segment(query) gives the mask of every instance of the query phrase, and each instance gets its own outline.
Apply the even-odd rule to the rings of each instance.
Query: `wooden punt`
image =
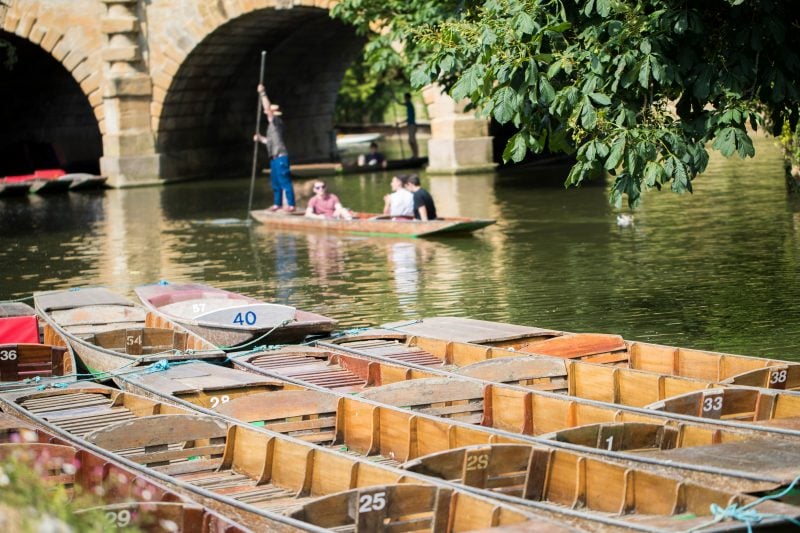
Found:
[[[142,475],[99,456],[84,448],[67,442],[5,414],[0,414],[0,462],[12,460],[28,465],[36,471],[44,482],[51,486],[62,486],[71,496],[102,493],[104,505],[79,508],[78,513],[98,511],[109,521],[109,527],[122,528],[130,527],[145,531],[164,531],[210,533],[236,533],[250,531],[232,520],[199,505],[160,484],[146,478]]]
[[[258,385],[250,385],[241,372],[201,363],[190,363],[199,371],[208,366],[207,375],[217,375],[223,382],[241,384],[237,390],[227,389],[228,398],[218,395],[218,390],[207,390],[204,395],[169,395],[181,388],[185,375],[178,366],[162,372],[117,378],[121,388],[155,399],[178,404],[207,414],[227,416],[232,421],[253,424],[279,433],[367,458],[373,462],[392,465],[428,454],[470,444],[503,442],[554,445],[566,442],[570,450],[583,453],[599,450],[608,458],[661,472],[667,469],[706,485],[716,484],[748,492],[764,492],[787,484],[800,473],[800,469],[786,466],[800,463],[798,440],[784,437],[768,440],[763,432],[712,429],[701,424],[668,425],[668,420],[657,423],[615,422],[573,428],[537,439],[493,427],[471,426],[464,423],[487,422],[486,407],[480,390],[465,398],[463,382],[448,388],[455,395],[445,396],[440,385],[423,379],[404,391],[388,390],[392,397],[389,401],[412,411],[395,408],[344,393],[288,383],[284,391],[266,392]],[[740,462],[756,469],[740,471],[718,467],[710,474],[704,464],[688,455],[685,465],[668,458],[652,462],[629,454],[674,449],[682,446],[699,448],[702,443],[724,455],[733,444]],[[375,366],[384,364],[373,361],[359,367],[364,376],[380,376],[385,382],[409,379],[411,370],[391,365],[376,371]],[[386,394],[387,386],[372,390]],[[296,347],[306,353],[314,348]],[[765,453],[773,462],[761,460]]]
[[[0,303],[0,392],[17,388],[43,385],[47,386],[54,381],[65,382],[75,380],[75,364],[74,355],[65,338],[59,334],[48,324],[44,324],[40,330],[38,316],[33,308],[23,303]]]
[[[215,346],[181,327],[135,304],[130,300],[103,288],[76,289],[34,293],[35,308],[52,328],[66,338],[77,356],[89,372],[99,379],[108,379],[111,372],[125,367],[148,364],[161,360],[220,359],[225,357],[224,353]]]
[[[215,411],[241,422],[254,423],[267,429],[343,450],[350,454],[369,457],[373,463],[392,465],[416,452],[419,461],[426,462],[423,454],[438,446],[451,446],[457,442],[452,437],[459,428],[450,428],[450,439],[430,439],[438,442],[434,444],[418,427],[410,441],[398,434],[401,419],[420,424],[420,416],[397,411],[385,406],[371,405],[360,399],[318,391],[304,390],[265,393],[254,390],[227,402],[219,402]],[[612,512],[622,514],[664,514],[653,512],[654,506],[626,507],[618,504],[619,493],[600,498],[600,485],[610,477],[622,476],[631,487],[621,486],[623,502],[625,491],[653,482],[653,473],[629,464],[614,464],[604,460],[587,458],[574,452],[539,449],[537,457],[558,458],[578,469],[584,468],[593,472],[597,489],[589,488],[588,493],[598,494],[596,503],[584,506],[596,512]],[[531,485],[526,479],[538,475],[542,484],[546,477],[552,484],[537,497],[511,494],[519,498],[547,502],[552,505],[569,507],[576,501],[582,501],[587,495],[573,491],[574,496],[562,488],[579,479],[574,473],[566,473],[567,481],[553,481],[553,475],[542,474],[546,471],[563,473],[564,467],[554,460],[549,464],[532,466],[521,473],[525,487]],[[717,489],[701,489],[702,495],[695,493],[700,484],[686,490],[687,482],[670,478],[661,487],[677,497],[672,506],[664,504],[658,508],[698,513],[700,517],[708,514],[708,498],[717,497],[724,491]],[[331,497],[342,505],[360,493],[355,491],[348,494],[340,494]],[[774,488],[772,484],[750,483],[748,489],[761,491]],[[482,438],[489,448],[494,450],[497,436],[489,434]],[[671,524],[664,515],[653,519],[660,527]],[[531,445],[519,448],[527,451],[523,463],[528,466]],[[740,487],[726,478],[720,485]],[[342,524],[326,521],[318,524],[327,527]],[[358,431],[366,422],[372,426],[368,431]],[[144,379],[158,386],[149,374]],[[637,515],[635,522],[642,525],[643,518]],[[564,498],[546,497],[551,492]],[[480,436],[465,439],[474,443]],[[783,512],[800,512],[786,507]],[[158,393],[154,388],[143,386],[147,390]],[[727,490],[728,505],[733,503]],[[232,375],[239,373],[234,370],[226,370]],[[494,487],[474,485],[489,490]],[[495,462],[489,461],[489,467],[494,468]],[[391,442],[402,441],[401,447]],[[204,363],[195,363],[199,366],[210,366]],[[588,466],[580,466],[588,460]],[[443,452],[432,452],[437,456]]]
[[[732,385],[752,386],[785,390],[800,390],[800,362],[723,353],[625,340],[617,348],[609,347],[609,351],[579,355],[596,361],[623,364],[629,368],[674,376],[681,376]],[[531,354],[571,357],[558,337],[574,335],[564,332],[486,321],[453,317],[434,317],[412,322],[384,324],[384,327],[394,332],[453,341],[467,342],[515,350]]]
[[[232,347],[257,339],[263,344],[275,344],[299,342],[309,335],[324,335],[332,332],[338,322],[327,317],[278,304],[268,303],[236,293],[200,284],[161,283],[136,287],[135,292],[146,308],[178,324],[220,347]]]
[[[379,531],[403,530],[403,521],[429,517],[415,524],[420,531],[463,531],[535,521],[529,524],[534,531],[566,531],[570,529],[544,517],[473,494],[431,481],[423,476],[368,462],[261,429],[228,423],[216,418],[189,412],[183,408],[98,386],[91,389],[71,389],[3,398],[4,407],[63,438],[91,447],[149,477],[156,477],[196,496],[199,502],[221,512],[230,504],[254,517],[268,521],[270,530],[284,531],[288,525],[300,530],[321,531],[324,526],[315,524],[320,506],[330,509],[329,520],[339,521],[343,527],[375,523],[376,517],[357,515],[378,511],[384,525]],[[363,504],[365,495],[372,494],[371,506],[361,505],[356,512],[328,505],[319,498],[335,497],[327,503],[351,499],[354,488]],[[110,422],[104,414],[110,410],[127,411],[123,418]],[[389,495],[402,495],[409,506],[389,504]],[[376,503],[380,491],[388,510]],[[94,406],[87,403],[87,394],[95,397]],[[428,500],[429,506],[419,506],[419,500]]]
[[[0,197],[23,196],[28,194],[31,186],[31,182],[12,182],[14,181],[7,182],[4,178],[0,180]]]
[[[272,212],[268,210],[250,211],[251,216],[258,222],[267,226],[282,229],[303,230],[346,233],[369,236],[416,237],[435,237],[469,233],[496,223],[492,220],[461,218],[447,218],[427,221],[415,220],[396,220],[376,214],[368,213],[354,213],[353,220],[333,219],[317,219],[306,217],[301,213]]]
[[[780,418],[800,430],[800,395],[780,390],[733,388],[725,394],[701,391],[719,387],[713,382],[582,361],[523,354],[515,350],[411,336],[366,333],[319,343],[323,347],[344,349],[370,357],[377,357],[403,365],[413,364],[426,368],[440,368],[460,375],[491,382],[515,384],[538,391],[566,393],[570,396],[616,404],[761,425]],[[613,345],[615,335],[606,342],[598,341],[595,334],[586,342],[579,341],[567,348],[573,354],[588,346],[588,352],[597,353],[597,347]],[[676,407],[685,403],[657,403],[692,393],[700,400],[700,409],[688,410]],[[567,336],[551,340],[567,340]]]

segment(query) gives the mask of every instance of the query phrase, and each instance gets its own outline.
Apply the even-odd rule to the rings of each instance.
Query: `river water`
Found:
[[[692,196],[648,191],[631,227],[619,228],[604,185],[567,190],[551,183],[567,173],[563,168],[539,168],[516,178],[481,175],[457,177],[423,176],[423,184],[433,193],[440,214],[495,218],[499,223],[470,237],[426,241],[271,231],[244,223],[250,179],[182,183],[170,186],[0,200],[0,298],[24,298],[36,290],[92,285],[106,286],[130,294],[134,286],[161,280],[201,282],[336,317],[344,328],[436,315],[464,316],[575,331],[617,332],[627,338],[732,352],[800,360],[800,203],[785,193],[781,154],[771,139],[758,139],[756,160],[713,158],[707,173],[697,179]],[[355,210],[379,210],[391,175],[378,173],[328,178],[329,188]],[[269,206],[268,181],[256,181],[255,207]],[[311,194],[310,180],[294,181],[302,204]]]

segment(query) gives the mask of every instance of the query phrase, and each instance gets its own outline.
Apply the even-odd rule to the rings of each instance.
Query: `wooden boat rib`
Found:
[[[74,440],[115,457],[144,474],[168,481],[199,496],[204,504],[213,503],[217,511],[221,503],[234,502],[240,510],[274,521],[270,526],[285,524],[306,530],[319,531],[318,527],[286,515],[309,518],[317,515],[313,511],[319,508],[318,498],[358,489],[362,495],[384,490],[384,496],[412,491],[411,500],[429,497],[433,487],[438,503],[449,494],[445,524],[436,531],[463,531],[525,522],[535,518],[528,511],[514,508],[431,481],[426,478],[376,464],[365,463],[354,458],[260,429],[227,423],[213,417],[190,413],[184,409],[106,388],[95,388],[94,392],[104,394],[119,406],[128,405],[128,412],[142,415],[111,423],[97,423],[97,415],[105,406],[73,408],[69,396],[84,393],[80,388],[35,394],[31,397],[21,394],[2,397],[4,407],[67,439]],[[71,431],[53,424],[49,420],[70,418],[81,427],[95,426],[95,430],[81,438]],[[58,403],[60,410],[51,405],[46,419],[25,407],[31,399],[44,400],[49,398]],[[401,508],[382,518],[391,524],[412,518]],[[564,527],[536,516],[537,521],[544,520],[542,531],[566,531]],[[427,509],[414,508],[414,513],[436,511],[437,506]],[[346,513],[342,516],[330,517],[348,525]],[[309,514],[304,514],[303,507],[312,504]],[[409,489],[396,489],[396,483],[401,483]],[[421,483],[416,492],[411,488]]]
[[[292,307],[265,302],[236,293],[200,284],[162,283],[142,286],[135,288],[136,294],[147,309],[197,334],[217,346],[230,347],[258,339],[264,344],[276,344],[302,341],[308,335],[328,334],[335,328],[337,321],[324,316],[296,309]]]
[[[71,494],[92,494],[101,489],[105,506],[79,509],[77,513],[99,511],[117,527],[136,527],[146,530],[159,530],[167,525],[174,531],[206,533],[230,533],[245,532],[250,530],[229,519],[202,507],[159,484],[76,445],[67,443],[44,431],[36,429],[6,414],[0,414],[0,462],[13,459],[36,468],[44,482],[53,486],[62,486]]]
[[[38,317],[34,309],[23,303],[0,304],[0,391],[4,391],[24,387],[47,385],[53,381],[65,382],[75,380],[75,364],[74,355],[65,338],[59,334],[48,324],[43,324],[41,336]]]
[[[66,338],[77,356],[90,372],[100,379],[108,379],[108,374],[123,367],[147,364],[160,360],[220,359],[225,357],[224,353],[215,346],[179,326],[136,305],[128,299],[101,287],[77,290],[42,292],[34,294],[36,309],[52,328]]]
[[[517,384],[542,392],[561,392],[575,397],[627,406],[649,408],[652,404],[662,411],[719,419],[733,420],[761,425],[780,418],[800,429],[800,395],[778,390],[752,389],[713,395],[715,400],[701,400],[701,409],[678,409],[678,403],[659,404],[671,397],[695,393],[694,398],[706,398],[710,393],[698,392],[719,386],[712,382],[678,376],[670,376],[622,367],[590,363],[579,359],[584,353],[606,357],[614,346],[625,345],[621,338],[613,335],[573,334],[553,338],[542,343],[556,342],[562,357],[556,358],[526,354],[514,350],[413,336],[383,335],[366,332],[355,336],[336,339],[320,344],[332,348],[338,347],[369,357],[379,357],[405,365],[413,364],[453,371],[457,374],[492,382]],[[570,354],[571,360],[562,354]]]
[[[266,210],[259,210],[249,212],[253,218],[260,223],[270,227],[283,229],[306,230],[330,232],[342,232],[360,235],[377,236],[412,237],[434,237],[468,233],[481,229],[495,223],[494,219],[490,220],[463,218],[447,218],[428,221],[414,220],[395,220],[370,213],[354,213],[353,220],[335,219],[317,219],[305,217],[303,213],[291,213],[273,212]]]
[[[348,448],[349,453],[368,456],[379,464],[396,464],[396,459],[402,459],[402,448],[383,449],[384,440],[395,439],[404,443],[406,456],[414,453],[413,448],[421,455],[431,446],[420,427],[415,425],[414,435],[420,435],[420,441],[404,439],[397,433],[402,419],[419,423],[419,415],[393,411],[390,407],[371,405],[356,398],[312,391],[293,391],[244,394],[235,399],[220,405],[215,411],[242,422],[264,424],[264,428],[276,431],[311,429],[302,435],[293,433],[300,438],[315,436],[310,441]],[[533,448],[529,445],[516,445],[527,453],[520,470],[515,473],[524,486],[532,486],[528,480],[534,473],[556,471],[573,481],[580,478],[577,471],[564,474],[569,465],[580,470],[587,460],[598,482],[598,490],[592,491],[598,500],[585,506],[597,512],[651,513],[655,507],[642,500],[639,509],[631,500],[626,483],[635,485],[634,476],[641,476],[643,485],[653,474],[627,465],[612,464],[580,455],[576,462],[574,452],[536,449],[536,455],[543,464],[529,463]],[[670,480],[673,485],[668,489],[677,499],[669,509],[683,509],[707,513],[707,496],[695,498],[692,491],[684,491],[684,483]],[[532,493],[516,494],[508,491],[510,477],[505,473],[496,475],[501,493],[524,499],[548,501],[546,494],[550,489],[554,493],[565,494],[564,487],[554,484],[547,489],[543,484],[536,496]],[[624,476],[621,493],[611,496],[600,490],[600,479],[607,480],[616,476]],[[487,443],[481,450],[492,449],[502,450],[502,446],[494,444],[499,435],[486,435],[483,441]],[[365,421],[372,421],[373,427],[359,436],[353,435],[349,428],[363,428]],[[452,425],[449,432],[429,432],[451,435],[444,445],[452,447],[454,431]],[[479,476],[471,484],[469,479],[464,482],[482,489],[492,490],[492,486],[477,483]],[[587,496],[578,489],[574,496],[577,501],[585,501]],[[485,467],[495,469],[502,461],[489,460]],[[358,416],[356,411],[347,409],[347,403],[354,409],[369,410]],[[159,391],[144,385],[144,389],[159,396]],[[279,416],[294,422],[274,423]],[[489,453],[482,458],[479,452],[474,460],[483,462]],[[152,381],[149,376],[142,376],[143,381]],[[553,458],[563,458],[563,466]],[[443,452],[434,452],[433,456],[438,458]],[[459,478],[443,476],[447,481]],[[571,504],[562,500],[556,503],[567,505]],[[760,490],[766,490],[768,486],[761,485]],[[544,484],[545,477],[538,479]],[[425,462],[427,456],[418,460]],[[552,482],[553,476],[546,476]],[[731,486],[729,480],[724,485]],[[237,371],[226,370],[232,374]]]
[[[196,397],[170,396],[170,392],[182,387],[164,384],[168,381],[182,382],[181,374],[171,369],[159,374],[163,379],[155,379],[154,374],[119,378],[121,388],[155,399],[170,402],[211,415],[227,416],[233,422],[245,422],[300,439],[368,458],[372,462],[393,465],[424,455],[470,444],[503,442],[561,446],[578,453],[596,452],[617,461],[659,471],[672,470],[703,484],[723,483],[728,489],[734,485],[747,492],[772,490],[790,482],[800,471],[785,466],[800,463],[796,439],[767,441],[760,432],[724,432],[707,428],[706,441],[721,454],[725,454],[730,442],[738,446],[737,453],[743,464],[758,465],[758,470],[746,472],[717,467],[710,469],[694,460],[681,465],[669,458],[653,461],[644,456],[630,457],[630,451],[649,452],[668,449],[683,445],[700,446],[684,438],[687,431],[699,434],[702,428],[639,423],[609,423],[575,428],[537,439],[493,428],[465,425],[463,419],[431,417],[418,410],[407,411],[344,394],[297,386],[295,390],[264,393],[245,384],[246,380],[232,377],[242,372],[212,366],[208,373],[227,375],[224,381],[243,383],[235,398],[210,402],[215,406],[211,411]],[[431,386],[423,380],[416,389],[409,390],[413,399],[398,401],[407,408],[432,407],[430,403],[419,399],[431,394]],[[754,453],[759,457],[765,454],[779,461],[772,464],[753,460]],[[211,367],[203,363],[192,363],[198,367]],[[436,402],[436,406],[447,409],[446,404]],[[754,435],[762,437],[757,441],[749,441]]]
[[[626,340],[622,345],[607,354],[613,362],[625,362],[628,368],[668,375],[700,379],[716,383],[800,391],[800,363],[796,362],[676,347]],[[386,324],[384,327],[394,332],[424,337],[472,343],[515,350],[529,354],[562,356],[556,337],[571,335],[565,332],[479,320],[454,317],[432,317],[410,323],[406,322]],[[605,362],[593,355],[595,362]]]

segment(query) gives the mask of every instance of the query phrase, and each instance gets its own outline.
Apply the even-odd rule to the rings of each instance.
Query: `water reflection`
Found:
[[[23,297],[36,290],[84,285],[104,285],[128,292],[133,286],[162,279],[198,281],[334,316],[346,327],[435,314],[470,316],[572,330],[616,331],[628,337],[721,350],[784,357],[800,357],[800,216],[800,202],[786,197],[780,152],[767,140],[759,140],[755,162],[713,158],[706,174],[697,179],[695,195],[647,192],[633,228],[619,229],[604,186],[569,189],[549,185],[550,168],[543,186],[538,171],[516,177],[474,176],[423,176],[423,186],[433,193],[441,214],[496,218],[499,223],[471,237],[434,240],[400,240],[277,231],[245,224],[249,179],[180,184],[161,188],[112,190],[101,193],[0,199],[0,295],[9,298]],[[360,211],[380,210],[391,173],[324,178],[347,206]],[[258,179],[254,206],[268,205],[269,183]],[[306,180],[295,182],[302,198]]]

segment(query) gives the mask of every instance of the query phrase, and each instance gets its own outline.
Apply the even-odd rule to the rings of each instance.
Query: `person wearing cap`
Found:
[[[257,90],[262,102],[262,107],[268,122],[266,136],[262,136],[258,133],[254,136],[254,140],[265,144],[270,157],[270,168],[271,184],[274,196],[274,202],[270,210],[275,211],[279,210],[283,204],[284,191],[287,205],[285,210],[292,213],[295,209],[295,197],[291,179],[288,151],[283,138],[284,126],[279,105],[271,103],[267,95],[263,84],[258,84]]]

